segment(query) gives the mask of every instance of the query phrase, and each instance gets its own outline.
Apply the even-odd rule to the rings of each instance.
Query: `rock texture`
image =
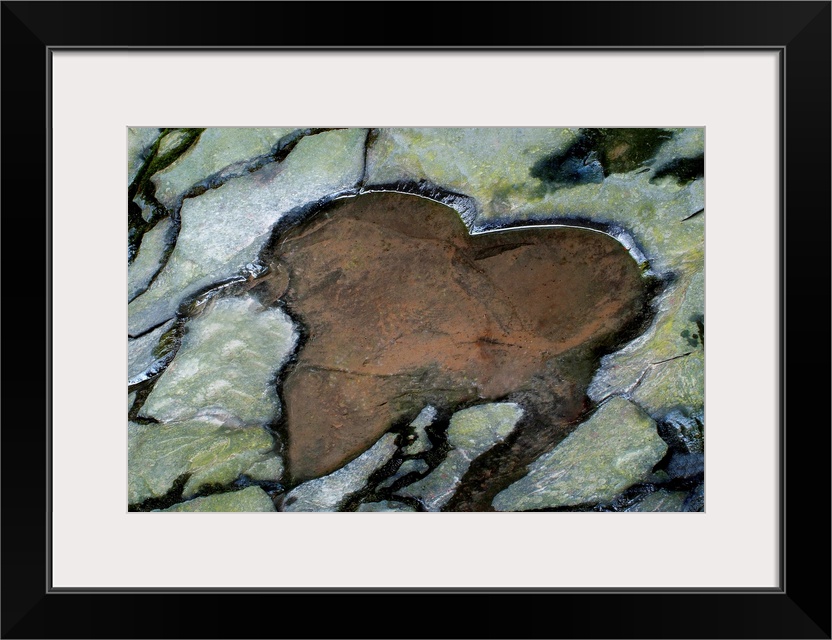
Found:
[[[621,398],[612,398],[600,407],[592,417],[581,425],[551,452],[541,457],[531,465],[528,475],[513,484],[496,496],[492,504],[499,511],[518,511],[586,504],[596,504],[611,501],[616,495],[648,474],[664,455],[667,449],[665,442],[658,436],[655,422],[634,404]]]
[[[329,475],[306,482],[298,486],[286,495],[282,511],[334,511],[348,497],[363,487],[372,474],[391,459],[396,449],[394,434],[385,434],[377,443],[349,464]]]
[[[424,478],[401,489],[397,495],[419,499],[427,511],[437,511],[448,502],[473,460],[499,442],[503,441],[513,429],[523,414],[522,408],[512,402],[477,406],[458,412],[451,418],[448,430],[448,443],[452,448],[440,465]]]
[[[304,479],[328,473],[362,452],[395,422],[414,419],[425,405],[448,406],[478,399],[494,400],[532,383],[553,357],[587,343],[599,345],[642,315],[645,302],[644,282],[638,267],[626,250],[609,236],[580,229],[534,228],[470,236],[455,210],[415,196],[380,193],[340,201],[278,238],[270,277],[289,284],[282,298],[306,329],[308,338],[284,384],[289,440],[287,464],[294,479]]]
[[[450,511],[557,509],[588,511],[702,511],[704,497],[704,128],[424,128],[340,129],[128,128],[128,376],[129,496],[130,509],[235,510],[285,510]],[[479,444],[459,440],[459,428],[477,417]]]
[[[280,408],[275,381],[276,374],[296,344],[297,334],[291,320],[279,309],[265,309],[252,296],[222,298],[200,316],[187,323],[187,331],[174,361],[162,375],[144,405],[142,414],[163,421],[179,420],[199,415],[212,414],[243,424],[269,424],[279,416]]]
[[[271,499],[260,487],[248,487],[243,490],[201,497],[160,510],[167,512],[274,512],[275,509]]]
[[[166,265],[148,290],[129,305],[129,331],[135,334],[173,315],[182,300],[203,288],[232,275],[246,264],[256,259],[272,228],[282,216],[295,208],[353,187],[361,179],[363,164],[363,144],[367,134],[364,130],[347,130],[322,133],[302,139],[284,161],[270,163],[253,173],[237,177],[197,197],[185,200],[181,210],[181,227],[175,247]]]
[[[226,426],[217,419],[202,419],[162,424],[144,424],[128,423],[128,504],[138,504],[150,498],[158,498],[169,492],[180,477],[187,475],[182,494],[186,498],[195,495],[203,486],[213,484],[224,485],[233,481],[253,467],[275,456],[273,436],[258,426],[238,428]]]

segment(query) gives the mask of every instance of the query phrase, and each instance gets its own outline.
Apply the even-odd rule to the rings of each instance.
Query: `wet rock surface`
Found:
[[[526,386],[532,391],[540,385],[537,378],[553,357],[589,342],[599,345],[641,316],[646,303],[644,282],[636,264],[622,246],[606,235],[578,229],[542,227],[471,236],[453,209],[411,195],[378,193],[340,201],[278,238],[270,277],[288,283],[283,298],[289,311],[306,329],[306,341],[284,383],[289,444],[287,462],[293,478],[302,479],[328,473],[367,448],[395,422],[414,419],[425,403],[445,407],[475,400],[495,400]],[[329,401],[314,412],[307,410],[322,396]]]
[[[186,199],[181,207],[181,226],[175,247],[166,264],[146,293],[129,305],[129,331],[135,334],[173,315],[183,300],[215,282],[234,273],[246,264],[256,259],[272,228],[282,217],[295,208],[354,187],[362,176],[364,130],[346,130],[307,135],[299,140],[291,153],[281,162],[274,161],[253,172],[234,177],[196,197]]]
[[[241,511],[353,511],[366,512],[531,510],[643,512],[704,511],[704,129],[473,128],[469,129],[199,129],[133,128],[128,131],[129,500],[130,510]],[[461,441],[460,428],[477,424]],[[598,439],[617,444],[619,456]]]
[[[283,511],[333,511],[348,498],[350,494],[357,492],[365,485],[370,476],[392,458],[396,448],[396,437],[392,434],[386,434],[372,447],[350,463],[344,466],[330,475],[305,482],[288,493],[283,503]]]
[[[134,506],[152,498],[161,498],[170,492],[178,481],[182,482],[181,495],[187,499],[208,486],[229,484],[253,467],[275,456],[273,436],[260,426],[228,427],[219,419],[204,418],[172,423],[128,424],[128,503]]]
[[[552,451],[535,461],[530,467],[529,474],[496,496],[492,505],[498,510],[518,511],[608,502],[650,472],[668,450],[666,444],[658,435],[654,421],[635,405],[621,398],[613,398],[601,406],[591,418],[582,424]]]
[[[297,334],[290,319],[279,309],[267,309],[250,296],[221,298],[198,317],[189,321],[176,358],[161,376],[143,406],[142,415],[164,422],[201,415],[214,415],[234,424],[269,425],[279,417],[280,406],[274,381],[277,373],[295,346]]]
[[[396,495],[418,499],[425,511],[438,511],[448,502],[470,466],[471,461],[498,443],[504,441],[514,428],[524,411],[517,405],[510,403],[501,403],[474,407],[458,412],[451,418],[447,432],[447,441],[451,449],[445,458],[430,474],[419,480],[402,488]]]
[[[150,367],[155,361],[163,355],[159,347],[159,344],[165,334],[173,328],[174,322],[175,321],[171,320],[142,336],[134,339],[128,339],[128,379],[135,378]]]

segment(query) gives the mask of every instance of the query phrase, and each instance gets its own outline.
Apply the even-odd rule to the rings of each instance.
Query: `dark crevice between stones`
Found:
[[[335,510],[340,511],[356,511],[360,503],[376,501],[375,494],[373,488],[394,474],[402,464],[402,460],[399,456],[395,455],[390,460],[374,472],[371,475],[363,488],[344,497]],[[400,425],[391,429],[386,433],[394,433],[395,437],[394,444],[397,448],[398,453],[404,438],[406,426]]]
[[[704,213],[705,209],[704,208],[700,208],[700,209],[682,219],[681,222],[683,222],[691,219],[699,215]]]
[[[612,173],[625,173],[639,169],[652,160],[661,146],[672,137],[672,132],[664,129],[652,128],[584,128],[567,150],[543,158],[533,165],[529,172],[531,176],[540,180],[544,186],[552,190],[583,184],[600,183]]]
[[[687,497],[683,505],[683,511],[690,512],[704,512],[705,506],[704,482],[693,489]]]
[[[157,497],[149,498],[140,503],[128,504],[128,512],[146,512],[169,507],[184,501],[182,495],[185,486],[191,475],[190,473],[184,473],[177,477],[172,486],[163,496]]]
[[[138,375],[128,380],[128,394],[135,392],[136,397],[128,412],[128,419],[141,423],[145,421],[159,422],[154,418],[147,416],[140,416],[139,413],[161,375],[173,360],[181,344],[181,340],[186,331],[184,319],[177,319],[170,329],[161,335],[157,343],[150,354],[155,358],[151,365]]]
[[[159,377],[166,369],[173,360],[181,345],[181,341],[186,331],[185,319],[179,318],[171,328],[162,335],[153,350],[155,360],[143,371],[128,380],[128,393],[141,392],[133,406],[132,411],[136,412],[140,409]]]
[[[231,180],[254,172],[269,164],[283,162],[303,138],[339,129],[333,128],[310,128],[296,130],[278,140],[269,152],[256,157],[251,160],[230,165],[193,185],[178,198],[170,211],[164,210],[172,223],[164,250],[157,268],[148,281],[146,285],[137,291],[129,302],[133,301],[149,289],[166,265],[176,245],[181,228],[181,210],[185,200],[199,196],[210,190],[217,189]],[[155,195],[155,185],[147,179],[145,191]],[[141,208],[129,197],[129,205],[137,209],[141,218]],[[159,221],[155,220],[148,228],[141,232],[141,236]],[[130,259],[131,263],[139,248],[138,244]],[[135,216],[135,211],[131,210],[131,214]]]
[[[135,392],[136,396],[132,404],[128,410],[128,420],[140,424],[159,424],[158,420],[154,418],[145,416],[140,416],[139,413],[153,389],[158,378],[153,378],[142,384],[136,386],[132,392],[128,390],[128,394]]]
[[[128,334],[128,339],[134,340],[145,336],[151,333],[168,322],[174,318],[169,317],[153,325],[145,330],[138,333],[134,335]]]
[[[680,185],[686,185],[695,180],[703,178],[705,169],[704,160],[704,153],[697,156],[688,158],[676,158],[658,168],[650,179],[651,184],[659,180],[668,176],[672,177]]]
[[[155,380],[164,372],[173,360],[181,345],[182,339],[187,331],[187,322],[203,313],[212,306],[215,301],[223,297],[239,295],[256,286],[268,270],[258,263],[249,263],[235,275],[201,289],[182,301],[176,313],[176,321],[172,328],[163,334],[153,353],[158,357],[147,369],[128,381],[128,393],[142,388],[148,381]]]
[[[142,165],[128,188],[128,264],[132,263],[140,248],[144,234],[154,227],[160,220],[166,217],[174,218],[173,214],[158,202],[155,196],[155,186],[150,179],[153,175],[169,166],[187,152],[198,140],[205,128],[184,129],[164,128],[151,146]],[[180,135],[180,140],[169,150],[159,156],[159,149],[162,142],[168,135]],[[140,206],[134,201],[138,196],[147,203],[151,210],[150,219],[144,220]]]
[[[308,329],[291,311],[282,301],[271,301],[266,298],[264,306],[272,306],[280,309],[289,317],[294,325],[298,335],[295,349],[275,374],[273,383],[281,410],[279,416],[269,426],[269,430],[274,436],[278,447],[277,451],[281,455],[284,465],[284,471],[281,481],[286,492],[302,483],[292,481],[288,460],[285,454],[288,441],[288,431],[285,406],[284,382],[294,369],[298,361],[298,355],[308,340],[309,336]],[[262,295],[262,291],[255,287],[251,293]],[[280,511],[280,503],[276,502],[276,505]]]
[[[192,474],[184,473],[177,477],[171,488],[162,496],[149,498],[140,503],[128,504],[128,512],[147,512],[159,509],[164,509],[179,504],[191,501],[197,498],[226,493],[232,493],[253,486],[257,486],[264,490],[272,500],[284,490],[280,482],[266,481],[256,481],[243,474],[231,482],[224,484],[214,483],[202,485],[197,493],[186,498],[182,496],[184,488]]]
[[[137,289],[133,295],[128,300],[128,305],[142,295],[150,288],[167,264],[174,249],[181,229],[181,220],[178,209],[167,213],[172,224],[167,231],[163,250],[155,270],[145,284]],[[137,247],[137,253],[140,247]]]
[[[416,429],[409,424],[417,417],[412,416],[392,429],[398,434],[397,443],[399,447],[390,462],[373,474],[363,489],[351,495],[342,505],[341,511],[356,511],[362,503],[386,501],[401,502],[419,511],[428,511],[419,499],[396,494],[399,490],[422,479],[432,472],[444,461],[452,447],[448,441],[447,431],[453,411],[446,409],[438,412],[432,423],[424,428],[431,446],[428,450],[413,454],[405,454],[402,449],[415,439]],[[427,464],[428,469],[422,472],[416,471],[408,473],[386,487],[379,486],[394,476],[403,463],[412,460],[421,460]],[[466,403],[472,406],[477,403]],[[454,410],[459,410],[464,407],[459,407]]]

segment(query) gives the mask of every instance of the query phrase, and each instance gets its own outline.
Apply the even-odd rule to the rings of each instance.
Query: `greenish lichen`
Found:
[[[247,472],[254,466],[275,456],[273,437],[261,427],[229,428],[214,420],[196,419],[165,424],[128,424],[128,504],[138,504],[148,499],[164,496],[173,486],[175,481],[184,474],[190,474],[183,491],[184,498],[194,495],[205,485],[226,485]]]
[[[186,502],[177,504],[158,511],[171,512],[271,512],[276,511],[270,497],[259,487],[252,486],[239,491],[231,492],[196,498]]]

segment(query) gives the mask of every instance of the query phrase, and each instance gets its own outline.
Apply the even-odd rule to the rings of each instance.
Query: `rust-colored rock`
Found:
[[[288,442],[287,464],[294,481],[328,474],[364,451],[395,423],[413,419],[426,404],[448,408],[478,399],[495,401],[523,388],[532,388],[555,359],[576,347],[602,343],[642,314],[645,288],[637,265],[618,242],[604,234],[581,229],[543,227],[470,236],[455,210],[432,201],[398,193],[374,193],[340,201],[284,234],[277,242],[271,271],[288,309],[306,328],[307,338],[284,382],[283,393]],[[572,394],[583,401],[583,383]]]

